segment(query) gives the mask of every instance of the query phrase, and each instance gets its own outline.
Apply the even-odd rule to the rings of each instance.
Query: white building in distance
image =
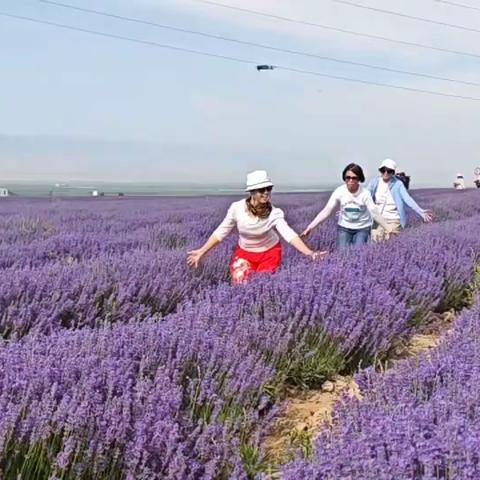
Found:
[[[1,187],[0,188],[0,197],[7,197],[9,196],[9,192],[7,188]]]

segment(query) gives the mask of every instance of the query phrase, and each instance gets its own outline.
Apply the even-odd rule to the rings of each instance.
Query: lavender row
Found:
[[[463,314],[456,322],[454,331],[437,350],[419,360],[406,362],[391,372],[380,374],[368,369],[356,378],[362,389],[363,400],[354,399],[344,400],[336,412],[333,426],[324,430],[316,441],[316,451],[311,461],[297,460],[286,467],[283,476],[286,480],[315,479],[319,480],[338,479],[352,480],[377,478],[382,480],[413,479],[474,480],[480,478],[480,400],[478,394],[478,383],[480,379],[480,341],[478,335],[480,324],[480,302],[475,308]]]
[[[17,199],[0,203],[0,227],[4,233],[0,241],[0,269],[29,267],[33,268],[67,261],[84,262],[102,255],[122,255],[130,251],[139,249],[149,251],[153,254],[158,250],[183,250],[194,245],[197,238],[207,235],[221,217],[220,210],[226,206],[226,201],[219,199],[213,204],[207,199],[197,201],[181,199],[172,200],[166,199],[149,200],[127,199],[121,201],[107,200],[93,201],[89,199],[50,202],[45,200],[28,201]]]
[[[36,478],[101,479],[181,479],[246,477],[240,455],[240,432],[254,437],[254,427],[261,428],[264,421],[260,415],[267,402],[261,388],[272,375],[271,371],[255,353],[250,352],[235,341],[207,332],[198,324],[144,321],[140,324],[121,325],[93,330],[67,331],[40,338],[31,337],[0,350],[0,470],[2,478],[33,478],[41,472]]]
[[[183,252],[157,251],[155,255],[141,250],[134,250],[122,255],[111,256],[103,255],[89,262],[46,265],[42,268],[9,269],[2,272],[2,281],[0,285],[0,336],[11,339],[20,338],[29,333],[49,333],[62,328],[78,328],[116,322],[125,322],[155,314],[162,316],[174,311],[178,302],[209,285],[226,279],[226,272],[219,261],[207,263],[200,271],[190,271],[185,264]]]
[[[168,202],[159,209],[153,201],[130,200],[123,202],[108,202],[74,201],[51,204],[46,201],[20,201],[2,203],[0,222],[6,234],[0,244],[0,263],[3,282],[0,287],[0,335],[6,338],[20,338],[31,331],[49,333],[60,328],[76,328],[118,321],[124,322],[154,314],[165,315],[175,310],[177,303],[210,285],[227,280],[228,269],[223,260],[232,248],[232,239],[212,254],[201,270],[194,271],[186,266],[185,257],[189,242],[193,245],[192,238],[205,235],[213,225],[195,218],[184,226],[191,204],[180,199]]]

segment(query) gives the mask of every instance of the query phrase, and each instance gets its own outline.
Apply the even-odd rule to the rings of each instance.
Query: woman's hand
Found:
[[[189,266],[193,266],[194,268],[198,268],[200,261],[204,254],[203,250],[201,249],[196,249],[198,250],[194,250],[187,252],[188,254],[187,259],[187,263]]]
[[[220,241],[215,234],[212,234],[207,241],[201,248],[187,252],[188,256],[187,257],[187,264],[197,269],[203,256],[207,253],[213,248],[220,243]]]
[[[312,230],[308,228],[307,228],[300,234],[300,238],[305,239],[303,238],[307,238],[310,234]]]
[[[428,223],[432,222],[434,218],[434,214],[432,210],[425,210],[423,216],[423,218],[424,222]]]
[[[385,230],[388,235],[393,235],[397,233],[394,226],[387,224],[387,228]]]
[[[328,251],[314,251],[310,256],[314,262],[315,261],[322,260],[328,253]]]

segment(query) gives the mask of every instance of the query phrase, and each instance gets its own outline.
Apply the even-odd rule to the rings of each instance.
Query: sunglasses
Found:
[[[395,173],[395,171],[391,169],[384,167],[383,167],[379,169],[380,173],[384,174],[385,173],[389,173],[387,174],[394,175]]]
[[[346,175],[345,178],[346,181],[359,181],[359,177],[355,176],[352,176]]]
[[[272,186],[266,186],[268,187],[264,187],[256,189],[256,193],[257,192],[262,194],[266,192],[271,192],[273,188]]]

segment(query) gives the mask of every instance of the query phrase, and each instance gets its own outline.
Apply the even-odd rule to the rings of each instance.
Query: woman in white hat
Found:
[[[250,195],[245,199],[234,202],[230,206],[225,218],[201,248],[188,252],[187,262],[190,266],[197,267],[203,256],[220,242],[236,227],[239,234],[239,243],[235,250],[230,263],[230,271],[233,283],[242,283],[246,281],[252,272],[275,272],[281,264],[282,248],[277,232],[288,243],[294,246],[297,250],[315,260],[327,252],[314,252],[301,240],[299,236],[286,222],[283,211],[271,205],[271,195],[273,184],[265,171],[259,170],[247,174],[246,192]]]
[[[367,187],[375,203],[391,228],[391,232],[389,232],[381,225],[375,224],[372,230],[372,240],[378,242],[389,239],[390,235],[398,233],[406,226],[407,218],[405,206],[409,207],[426,222],[431,222],[433,218],[432,211],[422,209],[409,194],[402,181],[396,178],[397,165],[393,160],[388,158],[383,160],[379,168],[380,175],[370,181]]]

